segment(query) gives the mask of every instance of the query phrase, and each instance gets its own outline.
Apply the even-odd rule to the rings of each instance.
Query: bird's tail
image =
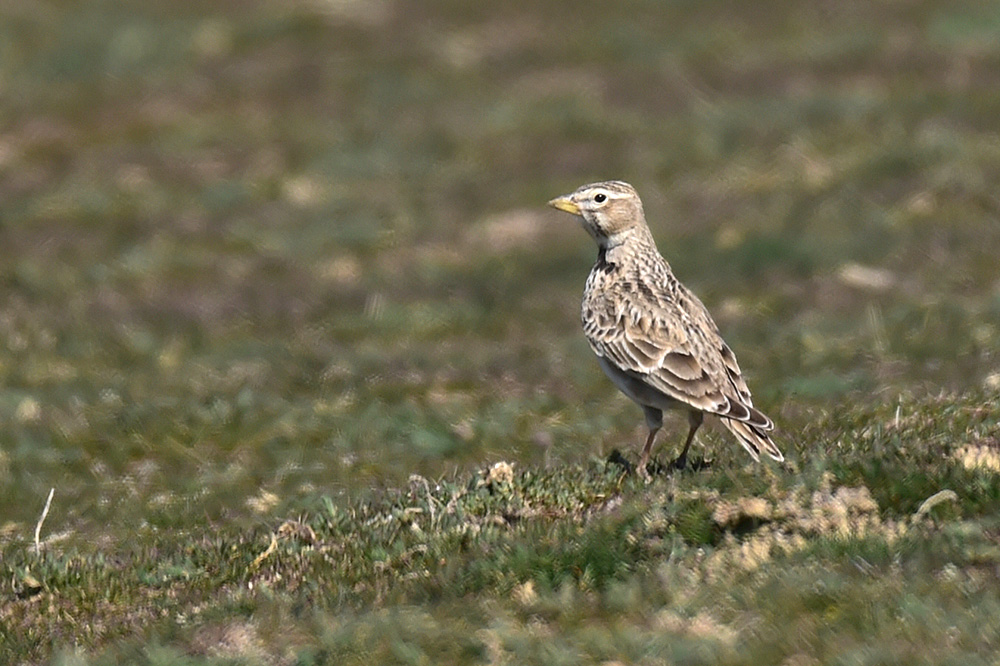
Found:
[[[723,418],[722,421],[726,428],[730,430],[755,460],[759,461],[759,454],[763,451],[776,461],[784,461],[784,457],[772,439],[763,428],[741,421],[733,419]]]

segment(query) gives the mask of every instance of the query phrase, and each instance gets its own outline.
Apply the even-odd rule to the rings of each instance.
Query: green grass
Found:
[[[992,664],[997,651],[1000,479],[997,397],[1000,387],[1000,276],[996,271],[1000,15],[991,3],[637,3],[620,12],[596,2],[486,5],[455,2],[177,3],[91,0],[53,8],[22,3],[0,8],[0,436],[0,662],[20,664],[438,664],[461,663]],[[704,299],[739,357],[760,406],[775,419],[788,465],[753,465],[720,427],[706,427],[692,453],[705,466],[643,485],[610,460],[615,449],[635,461],[642,416],[602,375],[578,327],[579,294],[595,251],[585,233],[543,203],[589,180],[612,177],[637,185],[661,249],[679,276]],[[661,436],[660,460],[673,456],[683,426],[672,420]],[[34,529],[52,488],[55,494],[35,553]],[[923,502],[946,489],[956,494],[927,509]]]
[[[754,465],[727,453],[702,470],[660,478],[649,485],[600,459],[543,472],[502,463],[467,477],[433,482],[415,474],[403,488],[366,492],[345,503],[322,497],[313,508],[274,527],[169,530],[108,552],[43,552],[9,544],[3,552],[15,598],[5,605],[9,644],[18,655],[35,656],[41,644],[60,638],[114,645],[94,662],[178,660],[183,652],[211,664],[214,653],[252,663],[291,660],[296,663],[413,663],[508,658],[518,662],[651,658],[710,663],[745,664],[791,658],[841,659],[846,651],[863,663],[935,663],[985,659],[1000,637],[989,617],[1000,605],[994,570],[1000,565],[1000,524],[996,516],[1000,482],[995,467],[970,466],[963,453],[969,445],[995,449],[998,415],[982,409],[983,395],[903,403],[898,426],[892,408],[856,408],[813,425],[814,436],[838,437],[837,420],[891,423],[890,427],[865,430],[824,455],[793,445],[786,467]],[[940,489],[956,493],[928,509],[920,505]],[[938,412],[951,416],[944,424],[916,415]]]

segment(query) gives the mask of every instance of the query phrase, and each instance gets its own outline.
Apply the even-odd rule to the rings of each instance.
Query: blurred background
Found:
[[[414,472],[434,479],[508,459],[526,468],[565,464],[638,447],[642,415],[603,377],[579,329],[579,298],[596,249],[571,218],[545,208],[545,201],[594,179],[623,178],[638,187],[661,251],[714,314],[792,459],[806,455],[795,435],[816,418],[858,401],[896,402],[903,396],[1000,390],[1000,220],[1000,6],[990,2],[667,2],[601,3],[362,0],[170,2],[158,1],[14,2],[0,11],[0,540],[27,541],[51,486],[56,492],[44,532],[50,541],[111,544],[140,532],[282,516],[319,501],[402,483]],[[713,456],[735,448],[717,428],[699,435]],[[682,432],[668,427],[662,440],[669,447]]]

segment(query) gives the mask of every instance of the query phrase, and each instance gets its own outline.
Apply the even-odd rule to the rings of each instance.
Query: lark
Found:
[[[703,303],[675,277],[667,261],[660,254],[645,219],[641,201],[634,187],[622,181],[605,181],[582,186],[573,193],[549,201],[549,205],[579,217],[583,227],[598,244],[598,256],[586,282],[581,311],[584,332],[604,372],[622,392],[642,408],[649,433],[641,452],[638,472],[648,479],[647,465],[656,435],[662,426],[664,410],[681,410],[688,414],[689,430],[680,455],[672,464],[682,470],[686,465],[688,451],[706,413],[718,417],[757,462],[762,451],[779,462],[784,457],[768,434],[774,427],[772,420],[756,409],[736,358]]]

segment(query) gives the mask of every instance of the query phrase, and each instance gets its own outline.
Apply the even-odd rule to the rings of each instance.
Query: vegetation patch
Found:
[[[1000,181],[1000,45],[996,6],[974,0],[895,3],[636,3],[611,12],[606,3],[336,1],[175,3],[164,0],[89,1],[46,6],[7,2],[0,11],[0,628],[0,664],[605,664],[994,664],[1000,649],[1000,464],[997,460],[1000,324],[996,183]],[[786,464],[754,463],[711,418],[698,433],[686,473],[669,471],[686,426],[671,415],[660,434],[650,485],[629,474],[644,435],[641,413],[602,375],[579,328],[579,300],[595,249],[578,225],[543,206],[551,197],[604,177],[626,179],[640,191],[654,237],[678,277],[704,301],[735,351],[761,410],[774,418]]]

